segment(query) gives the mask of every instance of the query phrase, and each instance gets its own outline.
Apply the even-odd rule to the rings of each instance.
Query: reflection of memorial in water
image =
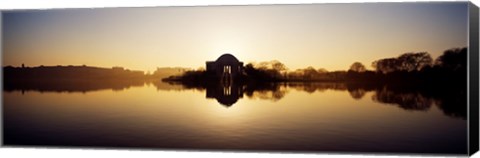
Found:
[[[206,98],[216,99],[219,103],[227,107],[231,106],[237,102],[239,98],[243,98],[243,86],[232,82],[222,82],[220,83],[207,86],[206,91]]]

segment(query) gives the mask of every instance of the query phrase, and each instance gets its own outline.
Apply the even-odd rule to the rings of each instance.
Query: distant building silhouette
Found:
[[[207,61],[206,64],[206,71],[210,73],[214,74],[218,77],[223,81],[230,81],[238,75],[243,71],[243,62],[239,61],[237,58],[230,54],[223,54],[215,61]]]

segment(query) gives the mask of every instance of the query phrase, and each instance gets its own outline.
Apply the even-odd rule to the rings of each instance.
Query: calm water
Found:
[[[366,89],[349,87],[342,84],[326,83],[296,84],[286,84],[272,85],[261,88],[235,87],[185,88],[180,85],[171,85],[165,83],[143,84],[118,88],[107,88],[91,90],[80,90],[16,89],[4,90],[4,144],[9,145],[75,146],[116,147],[209,149],[254,150],[340,151],[363,152],[404,152],[427,153],[467,153],[467,137],[466,104],[459,99],[451,99],[443,98],[439,95],[413,91],[391,91],[386,88]]]

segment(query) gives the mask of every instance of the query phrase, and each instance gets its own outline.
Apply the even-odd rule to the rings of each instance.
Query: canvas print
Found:
[[[5,146],[38,147],[123,148],[132,149],[262,151],[352,153],[397,153],[465,155],[468,151],[467,69],[469,2],[444,2],[440,3],[372,3],[326,4],[223,6],[159,7],[32,10],[2,10],[3,124],[3,142]]]

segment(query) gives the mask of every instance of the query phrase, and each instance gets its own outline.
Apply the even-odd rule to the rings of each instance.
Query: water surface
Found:
[[[59,90],[30,88],[4,89],[4,145],[67,146],[112,147],[194,149],[261,150],[275,151],[280,150],[294,151],[361,152],[400,152],[462,154],[467,152],[467,136],[466,103],[455,96],[448,98],[438,94],[419,91],[398,91],[387,88],[359,88],[337,83],[288,83],[270,85],[262,88],[236,87],[187,88],[181,85],[173,85],[165,83],[147,83],[119,88],[103,88],[92,90],[63,89]]]

